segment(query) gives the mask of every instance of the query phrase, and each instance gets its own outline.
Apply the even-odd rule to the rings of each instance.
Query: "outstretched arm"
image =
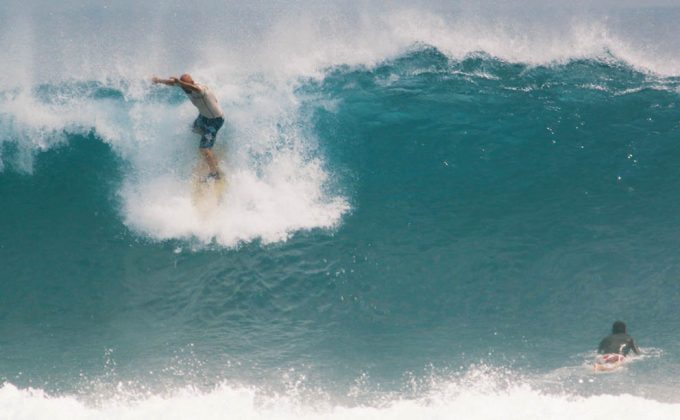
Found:
[[[170,86],[175,86],[178,84],[179,80],[175,77],[171,77],[167,79],[162,79],[155,76],[153,76],[151,80],[152,80],[152,83],[157,84],[164,84]]]

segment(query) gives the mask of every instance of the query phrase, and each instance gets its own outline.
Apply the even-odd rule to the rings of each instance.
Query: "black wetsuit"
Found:
[[[639,350],[635,344],[632,337],[624,333],[615,333],[617,334],[612,334],[604,338],[599,345],[598,353],[603,354],[613,353],[616,354],[621,354],[625,356],[632,350],[637,354],[639,354]]]

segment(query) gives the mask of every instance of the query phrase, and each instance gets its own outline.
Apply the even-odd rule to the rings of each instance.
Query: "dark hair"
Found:
[[[612,327],[612,331],[614,334],[619,333],[625,333],[626,331],[626,326],[624,322],[620,321],[615,321],[617,322],[614,322]]]

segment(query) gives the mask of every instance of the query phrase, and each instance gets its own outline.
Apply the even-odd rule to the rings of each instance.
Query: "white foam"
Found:
[[[225,169],[229,186],[223,203],[213,212],[206,215],[197,208],[191,198],[192,180],[185,178],[159,177],[128,185],[122,191],[125,203],[126,224],[157,239],[171,239],[176,238],[197,239],[203,243],[215,243],[226,246],[235,246],[240,242],[260,239],[265,243],[284,240],[295,231],[317,228],[333,228],[338,222],[339,218],[349,207],[342,197],[327,197],[322,190],[326,175],[317,162],[304,162],[298,167],[299,156],[279,155],[274,163],[267,166],[264,174],[258,175],[254,169]]]
[[[188,387],[161,395],[136,395],[122,394],[104,399],[94,396],[98,402],[92,404],[73,396],[51,396],[39,389],[19,389],[8,382],[0,388],[0,418],[37,420],[42,419],[182,419],[190,418],[211,419],[407,419],[425,418],[430,419],[505,419],[509,418],[534,419],[591,419],[614,418],[623,420],[644,418],[675,419],[680,415],[680,404],[665,403],[628,395],[604,395],[585,397],[566,395],[543,394],[527,385],[511,386],[504,390],[478,389],[473,386],[462,388],[461,384],[451,383],[421,396],[409,397],[392,396],[367,404],[348,404],[334,403],[327,397],[305,402],[296,395],[268,395],[252,387],[231,386],[225,383],[210,391],[203,391]]]

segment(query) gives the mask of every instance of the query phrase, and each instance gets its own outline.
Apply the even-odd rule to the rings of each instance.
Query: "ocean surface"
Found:
[[[472,2],[228,2],[204,0],[139,5],[133,1],[6,1],[0,4],[0,294],[0,419],[413,419],[680,418],[680,26],[680,2],[633,2]],[[165,77],[186,72],[215,91],[227,118],[217,142],[229,186],[221,206],[209,214],[198,210],[191,198],[198,140],[189,128],[197,112],[178,89],[150,84],[151,75]],[[594,373],[592,366],[597,345],[616,320],[624,320],[644,353],[611,374]]]

